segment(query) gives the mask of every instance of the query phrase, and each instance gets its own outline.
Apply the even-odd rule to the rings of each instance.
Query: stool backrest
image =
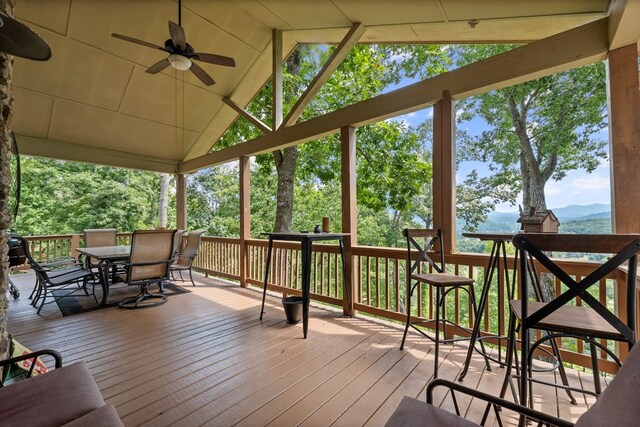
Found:
[[[407,242],[407,263],[408,281],[410,275],[418,271],[422,262],[427,262],[436,272],[441,273],[445,270],[444,252],[442,234],[442,229],[404,229],[403,234]],[[414,249],[418,250],[418,255],[414,262]]]
[[[84,239],[85,247],[89,248],[94,247],[117,246],[117,236],[116,229],[110,228],[112,229],[84,229]]]
[[[587,291],[590,287],[614,272],[624,264],[628,264],[626,295],[619,296],[622,300],[626,300],[627,313],[635,313],[636,309],[635,289],[636,285],[637,256],[640,251],[640,234],[621,234],[603,235],[589,234],[519,233],[513,237],[513,243],[516,249],[521,251],[521,264],[528,254],[539,262],[554,276],[567,286],[568,290],[555,298],[543,308],[528,316],[526,321],[531,327],[573,299],[578,297],[615,328],[620,334],[620,338],[630,343],[635,343],[636,316],[631,316],[624,322]],[[549,258],[545,252],[563,252],[609,254],[614,254],[579,282],[575,280],[557,263]],[[521,271],[521,277],[525,276]]]

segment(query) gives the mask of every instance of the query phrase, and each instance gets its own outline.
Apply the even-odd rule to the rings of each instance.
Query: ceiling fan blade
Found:
[[[216,83],[215,82],[201,67],[199,67],[196,63],[192,63],[191,67],[190,68],[191,72],[202,81],[205,85],[210,86]]]
[[[220,65],[224,66],[235,67],[235,62],[233,58],[228,57],[220,55],[207,53],[195,53],[189,57],[194,59],[208,63]]]
[[[186,38],[185,33],[183,28],[177,24],[169,20],[169,30],[172,41],[174,45],[179,47],[183,52],[186,48]]]
[[[154,64],[147,69],[146,72],[151,74],[155,74],[163,70],[169,66],[170,64],[168,58],[166,58]]]
[[[137,44],[159,50],[166,51],[165,47],[161,47],[151,43],[138,39],[124,35],[119,34],[115,33],[112,33],[112,37],[116,38]]]

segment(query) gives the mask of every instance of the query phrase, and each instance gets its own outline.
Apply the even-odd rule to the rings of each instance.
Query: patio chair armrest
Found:
[[[516,412],[529,418],[544,423],[560,427],[574,427],[573,423],[533,409],[475,389],[464,386],[458,383],[442,379],[433,379],[427,387],[427,402],[432,404],[433,400],[433,392],[436,387],[441,386],[445,387],[453,391],[456,391],[487,402],[494,405]]]
[[[55,364],[55,369],[62,368],[62,356],[56,351],[48,349],[41,350],[25,354],[0,361],[0,388],[5,380],[5,375],[9,372],[5,369],[12,364],[21,362],[22,361],[32,359],[33,361],[26,377],[31,377],[36,364],[35,362],[38,357],[47,355],[53,357]]]
[[[48,349],[41,350],[25,354],[11,358],[0,361],[0,368],[7,366],[11,364],[30,359],[34,359],[41,356],[48,355],[52,357],[55,361],[55,369],[62,367],[62,357],[60,353],[56,351]]]
[[[131,267],[148,266],[162,264],[169,263],[170,265],[173,261],[173,257],[172,259],[157,261],[144,262],[136,263],[126,263],[125,266],[127,267]]]

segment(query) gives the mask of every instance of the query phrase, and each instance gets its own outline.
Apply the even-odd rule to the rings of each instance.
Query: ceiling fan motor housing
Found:
[[[171,39],[167,39],[164,44],[166,50],[171,53],[183,55],[188,57],[194,54],[195,52],[192,46],[188,43],[186,43],[186,47],[184,51],[179,47],[175,45]]]

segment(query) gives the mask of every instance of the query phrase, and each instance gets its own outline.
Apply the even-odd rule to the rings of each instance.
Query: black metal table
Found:
[[[493,241],[488,265],[485,271],[484,282],[480,300],[477,307],[477,313],[475,313],[474,325],[466,358],[463,368],[458,378],[461,382],[467,374],[476,341],[485,337],[480,337],[480,327],[494,274],[498,274],[498,282],[501,278],[499,269],[504,268],[505,272],[505,280],[507,287],[509,299],[513,299],[515,283],[515,268],[517,261],[514,264],[514,273],[510,282],[506,247],[506,243],[511,242],[516,233],[461,233],[464,237],[480,239],[482,241]],[[503,321],[504,313],[499,312],[498,319],[498,333],[490,336],[499,340],[508,339],[508,335],[501,335],[503,328]],[[498,286],[498,301],[504,301],[504,286]],[[502,365],[502,346],[498,344],[498,363]]]
[[[303,334],[305,339],[307,337],[310,287],[311,265],[311,258],[314,241],[320,241],[339,240],[342,263],[343,277],[343,286],[350,305],[351,299],[346,268],[344,246],[344,237],[349,235],[349,233],[316,233],[274,232],[272,233],[262,233],[269,238],[268,250],[265,268],[264,282],[262,304],[260,318],[262,320],[264,309],[273,245],[274,240],[283,241],[293,241],[301,243],[302,275],[303,321]]]
[[[109,271],[114,263],[120,261],[127,261],[130,256],[131,246],[107,246],[101,247],[78,248],[77,251],[87,257],[87,263],[91,257],[99,260],[98,268],[101,286],[103,291],[103,295],[100,304],[103,305],[107,303],[107,299],[109,292]]]

